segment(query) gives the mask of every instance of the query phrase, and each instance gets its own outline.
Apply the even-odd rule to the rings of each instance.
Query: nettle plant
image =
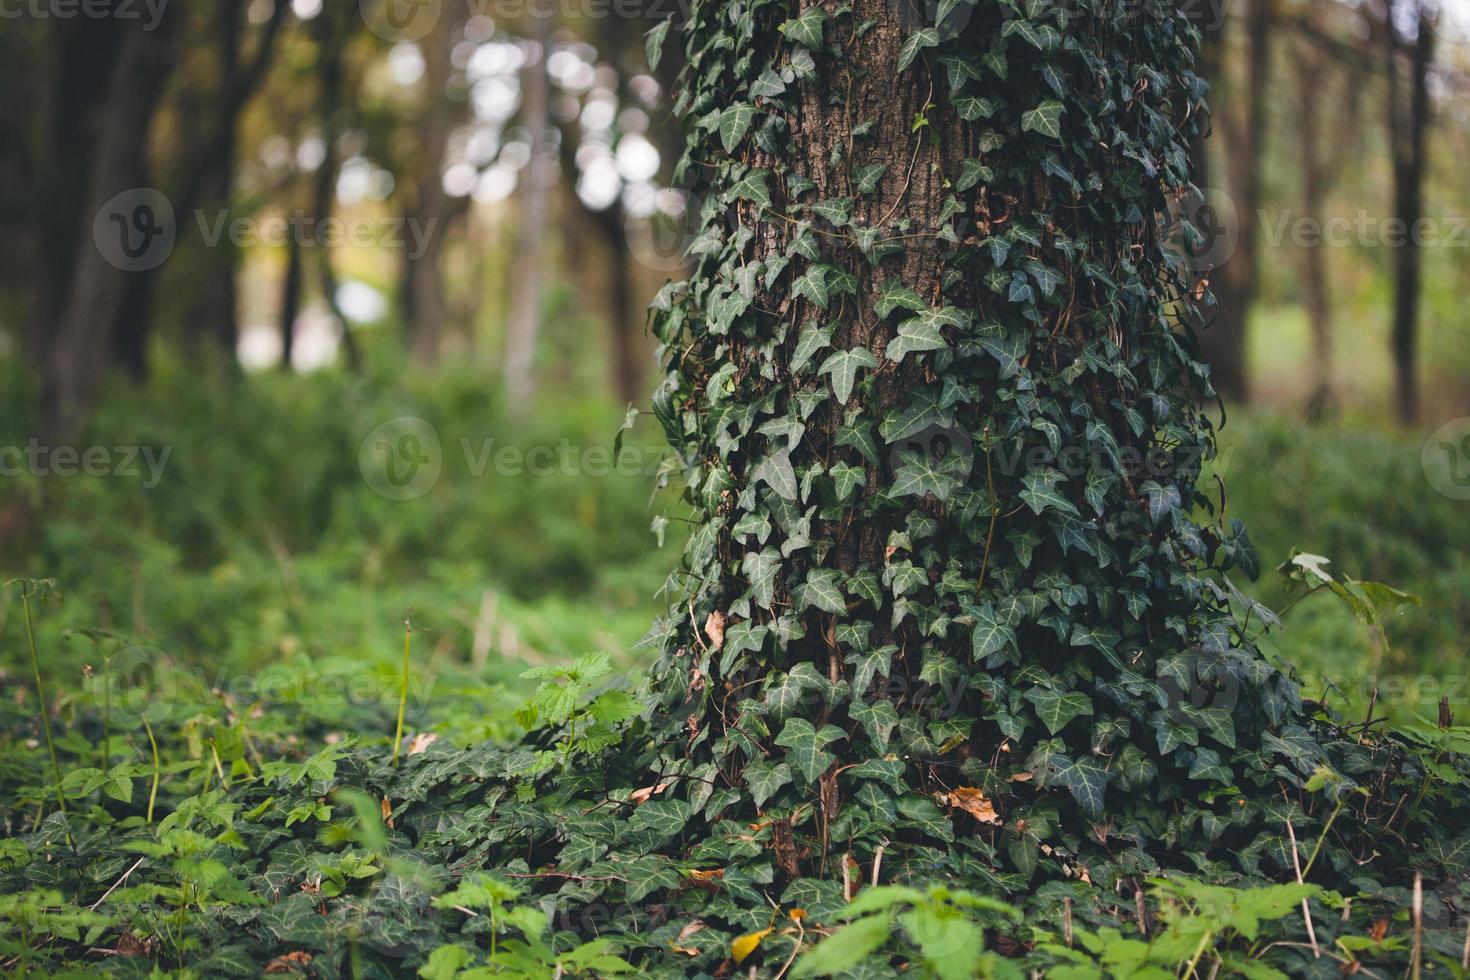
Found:
[[[687,63],[681,106],[692,135],[680,169],[702,189],[692,277],[660,293],[653,322],[670,368],[652,406],[682,460],[694,531],[669,588],[672,612],[652,636],[662,651],[648,709],[648,769],[681,783],[664,808],[694,837],[760,821],[766,876],[830,878],[845,859],[868,865],[884,849],[910,873],[924,868],[1019,887],[1036,875],[1114,880],[1155,870],[1162,854],[1227,855],[1249,868],[1278,840],[1255,832],[1278,782],[1304,779],[1314,754],[1295,682],[1257,653],[1227,573],[1257,574],[1259,565],[1241,524],[1223,516],[1196,487],[1215,442],[1202,403],[1212,392],[1184,318],[1198,289],[1165,215],[1191,184],[1187,148],[1206,118],[1190,23],[1174,3],[946,1],[927,11],[892,2],[796,3],[694,3],[684,31]],[[667,27],[650,36],[650,55],[659,58]]]

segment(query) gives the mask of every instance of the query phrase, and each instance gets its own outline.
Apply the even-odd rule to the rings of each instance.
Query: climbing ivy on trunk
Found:
[[[1194,229],[1169,224],[1170,207],[1189,187],[1188,148],[1206,119],[1193,27],[1173,3],[1070,0],[694,1],[686,23],[650,34],[652,59],[681,31],[688,62],[678,107],[690,134],[680,171],[699,194],[693,276],[660,292],[652,321],[668,365],[653,407],[677,452],[694,531],[668,589],[671,611],[649,637],[661,652],[645,711],[645,763],[686,828],[764,827],[758,875],[832,877],[843,854],[867,866],[883,849],[907,863],[1009,882],[1084,872],[1087,851],[1106,850],[1118,875],[1153,870],[1159,848],[1200,854],[1229,849],[1248,867],[1281,841],[1252,830],[1268,804],[1250,791],[1282,775],[1297,780],[1317,764],[1294,682],[1257,653],[1228,574],[1259,571],[1246,532],[1200,489],[1202,467],[1214,454],[1208,371],[1179,312],[1202,291],[1181,260]]]

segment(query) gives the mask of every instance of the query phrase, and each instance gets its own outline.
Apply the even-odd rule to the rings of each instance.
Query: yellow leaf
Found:
[[[998,825],[1003,824],[991,802],[985,798],[979,789],[971,787],[959,787],[948,793],[948,801],[950,805],[964,810],[969,813],[980,823]]]
[[[756,949],[764,938],[772,932],[772,927],[740,936],[731,942],[731,949],[736,963],[739,964]]]

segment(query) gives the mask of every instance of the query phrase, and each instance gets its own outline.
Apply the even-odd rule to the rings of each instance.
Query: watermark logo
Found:
[[[1443,496],[1457,500],[1470,500],[1470,417],[1462,417],[1450,421],[1436,429],[1425,442],[1421,455],[1421,464],[1430,485]]]
[[[364,479],[373,490],[387,499],[403,501],[417,499],[428,493],[437,485],[443,470],[443,450],[438,432],[430,423],[420,417],[402,416],[390,420],[373,429],[362,442],[359,451],[359,466]]]
[[[443,11],[443,0],[359,0],[359,13],[365,24],[378,36],[392,43],[409,43],[421,40],[429,35],[438,23]]]
[[[149,31],[155,30],[161,22],[169,0],[0,0],[0,20],[16,20],[21,18],[71,20],[79,17],[90,20],[142,21],[142,30]]]
[[[164,194],[153,188],[140,187],[123,191],[109,199],[98,211],[93,222],[93,240],[102,257],[113,266],[126,272],[145,272],[156,268],[164,262],[172,252],[177,238],[176,216],[172,204]]]
[[[1241,228],[1239,213],[1234,201],[1227,193],[1218,188],[1190,189],[1179,196],[1169,210],[1168,240],[1170,248],[1183,258],[1197,276],[1207,276],[1227,263],[1239,247]]]
[[[1196,648],[1193,655],[1182,664],[1173,664],[1170,669],[1159,669],[1158,683],[1165,696],[1164,710],[1169,720],[1176,726],[1203,729],[1209,727],[1209,718],[1198,713],[1209,710],[1232,712],[1240,699],[1241,681],[1225,659],[1202,648]]]
[[[974,467],[974,445],[969,433],[959,426],[933,423],[917,432],[893,442],[889,447],[888,455],[890,471],[896,471],[908,464],[926,465],[937,472],[946,474],[962,483],[968,479]]]
[[[651,197],[637,201],[625,219],[625,228],[630,252],[639,263],[656,272],[675,273],[683,271],[692,260],[690,250],[701,232],[703,203],[701,198],[678,189],[661,189],[654,191],[644,191]]]

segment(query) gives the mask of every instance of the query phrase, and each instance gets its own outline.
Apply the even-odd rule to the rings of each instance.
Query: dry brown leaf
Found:
[[[699,881],[708,881],[722,878],[724,874],[724,869],[717,869],[707,870],[695,869],[687,872],[690,877]]]
[[[302,951],[292,951],[277,957],[265,967],[264,972],[268,974],[277,974],[304,971],[313,959],[312,954]]]
[[[646,802],[655,795],[663,792],[669,787],[669,783],[662,783],[655,786],[646,787],[634,791],[630,797],[630,801],[636,805],[640,805]]]
[[[996,812],[991,801],[987,800],[978,788],[971,787],[958,787],[948,794],[949,805],[962,809],[970,814],[982,824],[1001,825],[1003,821]]]
[[[725,633],[726,617],[722,612],[716,610],[711,612],[704,626],[704,631],[709,638],[713,650],[717,651],[721,649],[723,645]]]
[[[385,797],[380,802],[381,819],[386,826],[391,829],[395,829],[392,818],[393,810],[389,800]]]
[[[428,748],[438,740],[439,736],[434,733],[422,732],[415,735],[410,742],[408,751],[408,755],[411,756],[425,752]]]

